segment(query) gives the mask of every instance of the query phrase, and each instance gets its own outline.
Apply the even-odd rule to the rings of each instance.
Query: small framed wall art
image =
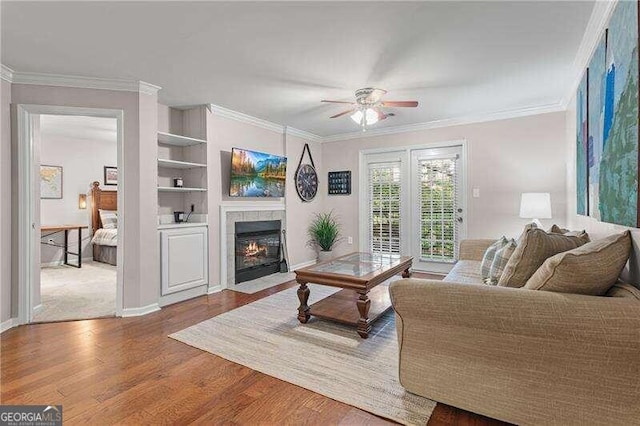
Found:
[[[328,172],[328,195],[351,195],[351,171],[336,171],[334,172]]]
[[[63,170],[62,166],[44,165],[40,165],[40,195],[41,199],[63,199]]]
[[[118,183],[118,171],[117,167],[109,166],[104,166],[104,185],[117,185]]]

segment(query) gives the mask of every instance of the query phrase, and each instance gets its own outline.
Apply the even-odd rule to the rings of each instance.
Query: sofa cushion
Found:
[[[548,233],[542,229],[527,227],[518,240],[518,246],[510,258],[498,283],[499,286],[510,287],[521,287],[525,285],[527,281],[544,262],[548,258],[556,254],[579,247],[589,241],[588,233],[584,232],[577,236],[552,233]]]
[[[640,300],[640,289],[630,284],[621,282],[617,282],[607,291],[606,296],[609,297],[621,297],[634,298]]]
[[[510,258],[514,253],[517,246],[516,241],[512,239],[507,241],[507,243],[496,252],[495,256],[490,269],[489,278],[483,278],[485,283],[493,285],[497,284]]]
[[[467,284],[484,284],[480,271],[481,261],[463,260],[459,260],[443,280],[447,282],[453,282]]]
[[[490,270],[496,255],[496,252],[506,245],[508,244],[508,240],[503,236],[488,247],[485,252],[481,264],[481,276],[484,281],[490,278]]]
[[[526,283],[525,288],[533,290],[540,290],[565,293],[581,294],[599,296],[604,295],[616,282],[629,257],[631,248],[631,240],[629,230],[620,234],[616,234],[585,244],[577,248],[557,254],[547,259]]]

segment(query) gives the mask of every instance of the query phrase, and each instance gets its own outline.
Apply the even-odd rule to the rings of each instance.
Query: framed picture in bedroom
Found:
[[[62,166],[42,165],[40,167],[40,199],[63,199],[63,170]]]
[[[117,185],[118,183],[118,171],[117,167],[109,166],[104,166],[104,185]]]

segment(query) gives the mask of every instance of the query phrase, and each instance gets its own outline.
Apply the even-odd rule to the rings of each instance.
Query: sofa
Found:
[[[521,425],[620,424],[640,424],[640,289],[618,282],[602,297],[486,285],[480,275],[480,263],[486,249],[495,240],[464,240],[460,245],[458,262],[444,280],[404,279],[391,283],[390,290],[399,341],[399,381],[406,390],[436,401],[490,417]]]

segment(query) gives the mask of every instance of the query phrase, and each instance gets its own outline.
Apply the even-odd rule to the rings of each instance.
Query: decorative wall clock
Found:
[[[303,150],[295,175],[296,190],[300,198],[304,202],[308,202],[314,199],[318,190],[318,177],[313,160],[309,146],[305,143]],[[304,157],[305,151],[308,153],[311,164],[306,163],[302,163]]]

